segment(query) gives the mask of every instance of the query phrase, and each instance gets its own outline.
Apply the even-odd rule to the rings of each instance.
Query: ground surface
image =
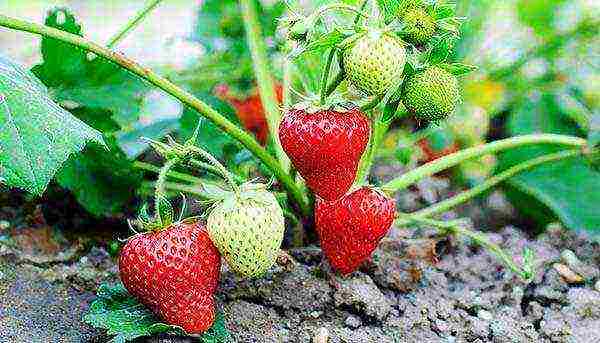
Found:
[[[316,247],[291,250],[281,256],[277,264],[265,278],[252,281],[241,280],[225,270],[222,277],[218,303],[226,317],[228,327],[238,342],[570,342],[578,343],[600,342],[600,245],[593,243],[584,235],[566,231],[556,224],[534,240],[512,226],[503,226],[490,233],[493,240],[518,256],[526,244],[536,251],[539,266],[536,279],[527,285],[505,269],[487,252],[465,241],[436,237],[433,230],[409,228],[395,229],[375,254],[372,262],[350,277],[333,279],[323,272],[320,250]],[[65,231],[46,224],[40,208],[27,209],[4,206],[0,211],[0,305],[0,342],[105,342],[110,338],[80,322],[100,281],[116,282],[117,267],[98,239],[79,234],[64,238]],[[497,193],[484,204],[462,210],[479,225],[490,228],[513,215]],[[417,206],[428,197],[443,196],[444,180],[431,179],[420,187],[429,191],[400,195],[399,205],[406,209]],[[157,337],[139,342],[187,342],[187,340],[168,337]]]

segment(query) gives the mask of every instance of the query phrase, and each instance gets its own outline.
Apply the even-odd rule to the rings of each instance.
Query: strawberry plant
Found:
[[[153,0],[106,44],[92,42],[83,35],[83,25],[68,8],[50,10],[43,25],[0,14],[0,27],[42,35],[41,52],[43,62],[29,70],[0,55],[0,184],[40,196],[49,188],[68,189],[84,210],[97,217],[132,217],[132,209],[148,195],[154,194],[154,214],[150,216],[145,205],[131,227],[135,233],[120,250],[119,269],[123,287],[102,285],[86,321],[115,335],[118,342],[156,333],[188,334],[206,341],[226,341],[228,337],[215,301],[223,259],[229,269],[244,278],[260,278],[275,264],[288,230],[293,246],[320,242],[325,262],[345,277],[362,267],[388,233],[398,227],[420,225],[436,228],[443,235],[463,235],[488,249],[515,274],[525,280],[533,279],[533,252],[525,248],[521,264],[482,234],[468,229],[459,221],[441,221],[435,217],[502,184],[515,205],[539,224],[558,218],[568,227],[598,233],[598,136],[598,120],[567,109],[560,94],[522,99],[530,83],[507,82],[514,90],[518,110],[507,120],[508,137],[482,142],[484,134],[470,135],[484,123],[461,115],[465,90],[479,94],[479,88],[464,86],[465,76],[478,68],[458,60],[469,47],[461,38],[462,25],[481,25],[481,17],[469,23],[451,2],[430,0],[318,1],[307,5],[294,2],[266,4],[253,0],[203,2],[192,40],[200,42],[206,51],[189,69],[152,71],[114,49],[161,1]],[[432,175],[467,165],[486,155],[496,155],[498,162],[490,177],[479,181],[470,188],[410,214],[397,210],[394,196]],[[147,121],[144,115],[162,108],[151,95],[157,90],[181,103],[174,116]],[[383,183],[373,172],[373,167],[391,159],[415,166]],[[513,65],[490,72],[485,88],[502,90],[496,83],[509,78],[528,61],[518,59]],[[177,221],[169,198],[182,192],[203,205],[185,219],[185,199]],[[597,34],[599,24],[586,18],[572,33],[572,37]],[[569,38],[561,36],[522,58],[537,58]],[[572,201],[576,187],[590,189],[583,202]],[[452,137],[451,147],[433,147],[436,137]],[[423,165],[410,164],[417,146],[424,152]],[[562,108],[567,119],[549,113],[552,108]],[[408,132],[412,126],[425,129]]]

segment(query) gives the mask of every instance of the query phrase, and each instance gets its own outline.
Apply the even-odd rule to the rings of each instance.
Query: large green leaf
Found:
[[[97,290],[97,298],[91,305],[89,311],[84,317],[85,322],[95,327],[107,330],[107,334],[116,336],[110,341],[117,343],[131,341],[139,337],[143,337],[161,333],[165,333],[177,335],[187,335],[181,327],[169,325],[161,322],[145,307],[129,294],[122,284],[118,283],[114,285],[102,284]],[[225,325],[223,316],[218,314],[213,327],[198,338],[198,342],[213,343],[231,342],[231,337]]]
[[[509,196],[514,204],[521,212],[542,225],[557,217],[569,228],[579,230],[585,230],[600,234],[600,173],[592,168],[588,161],[583,158],[573,158],[560,161],[548,163],[531,170],[519,174],[510,179],[507,183],[509,187]],[[507,127],[512,136],[534,133],[552,133],[574,135],[578,134],[575,124],[559,112],[553,95],[549,94],[536,101],[528,100],[516,111],[510,117]],[[538,156],[559,151],[561,147],[549,145],[539,145],[510,150],[499,156],[499,171],[505,170],[514,165]]]
[[[71,45],[66,44],[51,38],[43,37],[42,42],[42,49],[43,63],[34,67],[32,70],[52,91],[53,98],[57,101],[68,101],[73,105],[89,108],[109,110],[114,119],[121,127],[127,127],[137,121],[144,93],[148,90],[148,86],[142,81],[116,65],[103,59],[94,57]],[[82,36],[82,29],[71,12],[64,8],[56,8],[49,12],[45,24],[51,27]]]
[[[117,145],[113,137],[106,137],[110,150],[93,147],[88,148],[81,154],[70,159],[58,174],[57,179],[61,186],[71,191],[82,206],[93,215],[100,216],[108,216],[118,212],[131,201],[142,181],[142,173],[134,168],[132,163]]]
[[[6,58],[0,56],[0,181],[12,187],[18,187],[37,195],[41,195],[52,178],[69,156],[83,149],[88,141],[104,144],[101,134],[55,104],[50,98],[46,87],[29,72]]]

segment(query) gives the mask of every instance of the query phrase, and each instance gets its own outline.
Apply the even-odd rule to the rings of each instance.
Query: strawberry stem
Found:
[[[565,135],[553,134],[529,134],[496,141],[483,145],[465,149],[455,153],[445,156],[423,165],[404,174],[382,185],[381,189],[387,193],[394,193],[407,187],[426,177],[428,177],[447,169],[455,166],[465,161],[485,155],[494,153],[522,146],[536,144],[548,144],[563,145],[575,147],[586,147],[586,140],[578,137]]]
[[[419,217],[409,214],[397,213],[397,217],[401,218],[409,223],[424,224],[439,229],[445,234],[450,234],[461,235],[469,238],[477,244],[485,248],[504,264],[505,266],[525,280],[530,280],[534,275],[531,266],[528,265],[529,261],[522,266],[521,266],[506,252],[499,246],[489,240],[487,236],[482,233],[470,230],[455,221],[446,222],[425,218]],[[531,251],[525,251],[523,255],[530,255]],[[532,258],[529,257],[523,260],[530,260]]]
[[[171,168],[181,161],[179,158],[174,158],[168,160],[160,169],[157,180],[155,186],[155,214],[158,218],[162,218],[161,213],[161,203],[167,199],[165,187],[166,178]],[[162,219],[161,222],[162,225]]]
[[[133,17],[122,29],[111,38],[107,44],[107,48],[113,48],[129,34],[146,16],[162,2],[162,0],[152,0]]]
[[[325,68],[324,68],[320,85],[320,99],[319,104],[323,106],[328,95],[326,94],[328,79],[329,81],[329,76],[334,56],[335,56],[335,49],[331,49],[329,53]]]
[[[227,183],[237,195],[240,193],[239,187],[235,181],[233,176],[216,158],[206,151],[196,146],[189,146],[189,149],[194,153],[198,154],[202,158],[208,161],[209,164],[215,167],[218,171],[219,175],[223,177]]]
[[[544,155],[518,164],[500,173],[489,178],[482,183],[470,189],[431,206],[411,214],[416,217],[428,217],[442,213],[483,193],[495,186],[517,174],[545,163],[577,156],[582,154],[582,150],[567,150],[556,153]]]

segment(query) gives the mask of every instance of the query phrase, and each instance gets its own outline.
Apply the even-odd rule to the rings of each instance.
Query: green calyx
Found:
[[[424,10],[419,8],[415,8],[407,12],[404,18],[405,27],[404,32],[404,36],[407,41],[416,45],[421,45],[430,40],[435,32],[435,21],[433,17]]]
[[[456,77],[447,71],[438,67],[432,66],[423,71],[410,76],[405,82],[402,99],[405,106],[417,119],[431,121],[439,121],[447,118],[455,108],[460,99],[458,81]]]
[[[225,259],[231,269],[241,276],[251,278],[263,275],[274,263],[279,253],[285,228],[283,212],[274,195],[266,190],[266,185],[253,183],[241,185],[239,192],[230,192],[214,205],[207,219],[207,229],[212,241]]]
[[[348,81],[356,88],[363,93],[369,96],[375,96],[384,94],[401,79],[406,59],[406,51],[403,42],[391,32],[372,31],[364,34],[353,41],[351,45],[344,50],[343,57],[343,68]]]

